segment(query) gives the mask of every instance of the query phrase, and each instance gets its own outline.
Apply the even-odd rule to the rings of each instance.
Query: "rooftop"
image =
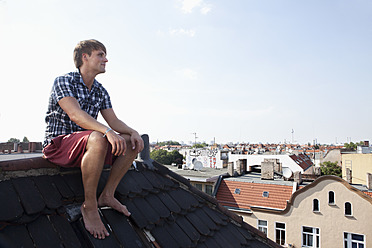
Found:
[[[255,228],[242,221],[242,218],[228,210],[218,203],[216,199],[194,188],[187,179],[173,172],[164,166],[148,159],[139,159],[126,174],[117,188],[116,195],[119,201],[126,205],[131,213],[130,218],[108,208],[100,208],[101,217],[111,235],[103,240],[95,239],[85,230],[80,211],[80,206],[83,201],[83,188],[80,169],[66,169],[60,168],[39,157],[14,160],[8,160],[0,162],[0,226],[0,247],[214,247],[280,247]],[[102,174],[97,193],[101,192],[111,168],[107,167]]]

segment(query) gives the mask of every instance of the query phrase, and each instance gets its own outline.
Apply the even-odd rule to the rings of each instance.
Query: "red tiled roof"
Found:
[[[372,197],[372,192],[363,191],[363,193],[371,197]]]
[[[258,183],[242,182],[226,180],[223,180],[219,187],[218,192],[216,197],[219,203],[225,206],[236,207],[234,208],[250,209],[251,206],[269,208],[280,209],[284,209],[286,205],[292,194],[292,186],[279,185]],[[269,192],[269,197],[263,197],[263,192],[265,191]],[[236,189],[240,189],[240,194],[234,193]]]
[[[313,165],[313,164],[308,156],[304,154],[299,154],[298,156],[296,155],[290,155],[290,156],[304,171],[308,168]]]

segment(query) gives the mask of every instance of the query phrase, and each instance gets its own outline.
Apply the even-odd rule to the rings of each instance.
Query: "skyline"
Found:
[[[5,142],[10,138],[22,139],[25,135],[31,141],[43,141],[45,125],[44,121],[50,90],[55,77],[75,70],[72,58],[73,47],[81,40],[94,38],[104,43],[107,49],[108,61],[105,74],[98,75],[97,79],[110,93],[115,112],[127,124],[143,134],[148,134],[151,142],[172,140],[186,143],[194,141],[194,132],[198,137],[198,141],[208,143],[215,139],[217,143],[239,142],[252,143],[275,143],[292,142],[292,129],[294,143],[307,144],[316,140],[321,144],[372,141],[371,71],[372,39],[372,3],[368,1],[261,1],[257,0],[245,1],[170,0],[158,1],[68,1],[53,0],[19,1],[0,0],[0,43],[4,57],[0,63],[0,80],[3,85],[0,100],[0,142]]]

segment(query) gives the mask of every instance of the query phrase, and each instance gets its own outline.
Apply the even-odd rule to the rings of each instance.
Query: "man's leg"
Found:
[[[98,184],[103,168],[108,145],[107,139],[103,138],[101,133],[93,131],[89,137],[86,147],[86,151],[84,154],[81,164],[82,177],[84,189],[85,200],[81,207],[81,211],[83,216],[85,227],[95,238],[103,239],[109,235],[104,225],[101,220],[98,212],[97,193],[97,188]]]
[[[127,210],[126,206],[122,205],[114,196],[115,191],[119,183],[126,173],[132,164],[135,158],[137,157],[138,153],[134,150],[132,148],[129,135],[122,135],[126,141],[127,148],[124,156],[118,156],[112,166],[110,174],[104,189],[101,194],[98,200],[98,206],[108,206],[122,213],[128,217],[131,213]]]

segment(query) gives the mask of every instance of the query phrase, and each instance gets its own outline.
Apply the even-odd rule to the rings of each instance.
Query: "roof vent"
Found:
[[[236,188],[234,192],[236,194],[240,194],[241,190],[238,188]]]
[[[267,197],[268,199],[269,195],[269,192],[268,191],[264,191],[262,195],[263,197]]]

